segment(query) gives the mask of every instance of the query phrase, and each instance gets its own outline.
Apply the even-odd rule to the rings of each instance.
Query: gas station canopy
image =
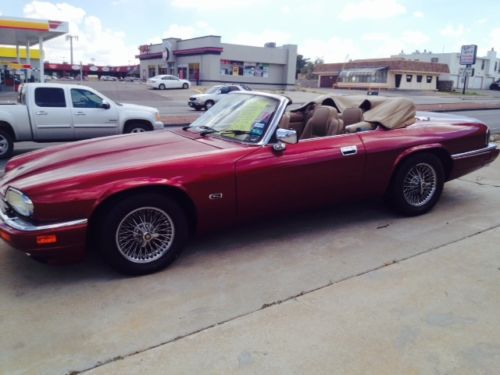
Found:
[[[47,20],[20,18],[0,17],[0,44],[7,45],[31,45],[38,44],[41,38],[43,42],[65,34],[68,33],[68,22]]]
[[[29,47],[39,44],[40,54],[40,81],[43,82],[44,78],[43,66],[44,62],[43,43],[54,38],[68,33],[69,27],[68,22],[59,21],[23,18],[0,17],[0,45],[7,45],[16,46],[17,54],[17,60],[14,68],[21,69],[24,67],[19,66],[19,46],[26,46],[27,62],[26,67],[29,69],[30,54]]]

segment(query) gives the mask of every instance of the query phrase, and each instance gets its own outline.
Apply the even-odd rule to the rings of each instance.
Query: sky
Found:
[[[162,38],[175,37],[185,39],[207,35],[220,35],[222,43],[229,43],[262,46],[267,42],[275,42],[279,45],[295,43],[298,47],[298,53],[312,60],[320,58],[327,62],[342,62],[356,59],[389,57],[402,51],[409,53],[416,50],[438,52],[458,52],[463,44],[478,44],[478,56],[483,56],[492,48],[500,52],[500,0],[477,0],[473,2],[458,0],[271,0],[126,0],[46,1],[0,0],[0,16],[11,17],[23,17],[56,20],[69,22],[70,33],[79,37],[74,43],[74,61],[102,65],[136,64],[139,44],[160,43]],[[46,60],[56,63],[70,60],[69,41],[61,37],[45,44]]]

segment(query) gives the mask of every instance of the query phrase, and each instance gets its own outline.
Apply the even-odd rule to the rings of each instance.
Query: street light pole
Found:
[[[70,42],[70,62],[72,66],[73,64],[73,40],[78,40],[78,36],[76,35],[72,35],[68,34],[67,36],[66,34],[66,40],[69,40]]]

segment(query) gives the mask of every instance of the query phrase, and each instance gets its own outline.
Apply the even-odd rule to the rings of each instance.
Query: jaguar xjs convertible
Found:
[[[97,248],[115,269],[128,274],[144,274],[163,269],[177,257],[191,236],[253,219],[368,197],[383,197],[399,214],[416,215],[426,213],[434,207],[442,192],[444,183],[475,170],[493,161],[499,152],[495,144],[489,142],[489,131],[485,124],[473,119],[416,112],[413,102],[402,98],[324,96],[290,111],[290,100],[283,96],[251,92],[229,94],[190,125],[183,128],[109,137],[56,146],[17,156],[9,161],[0,183],[0,235],[7,243],[37,259],[51,263],[66,262],[81,258],[89,248]]]

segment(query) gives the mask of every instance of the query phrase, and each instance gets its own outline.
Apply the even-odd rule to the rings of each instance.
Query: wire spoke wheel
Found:
[[[437,189],[437,175],[435,170],[429,163],[418,163],[411,168],[406,175],[403,181],[403,196],[407,203],[415,207],[420,207],[428,203],[433,197]]]
[[[134,210],[129,213],[122,219],[117,228],[115,239],[118,251],[129,261],[135,263],[150,263],[160,258],[169,251],[173,243],[175,235],[175,230],[172,218],[164,210],[154,207],[142,207]]]

